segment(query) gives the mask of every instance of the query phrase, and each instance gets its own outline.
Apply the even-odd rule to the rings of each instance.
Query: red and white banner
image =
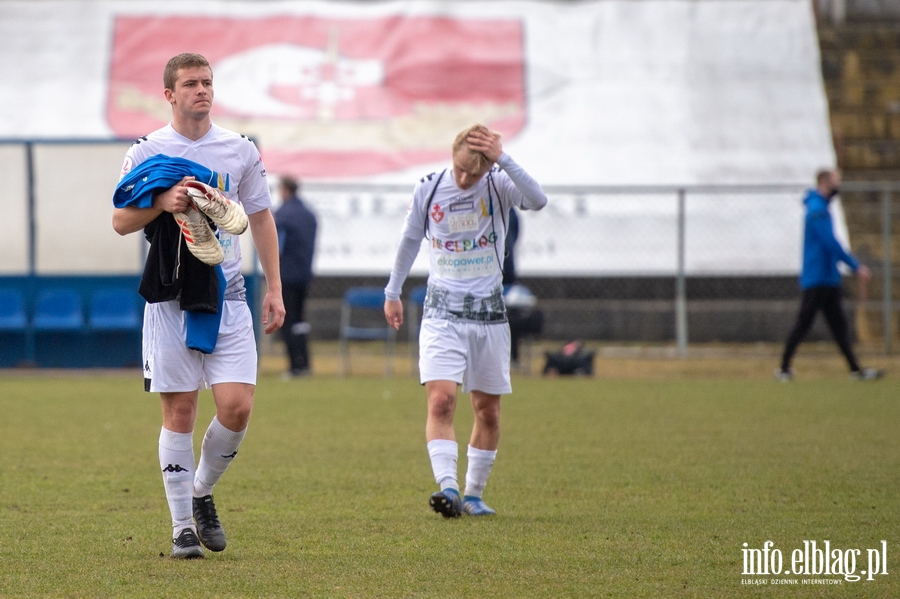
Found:
[[[219,124],[256,139],[270,173],[292,173],[306,180],[409,183],[449,163],[449,146],[456,133],[476,121],[502,132],[504,148],[543,185],[594,185],[807,182],[816,168],[834,161],[815,25],[809,0],[606,0],[598,3],[527,0],[387,0],[376,2],[205,0],[44,0],[0,3],[0,106],[0,138],[134,138],[166,123],[172,114],[163,97],[162,70],[170,57],[187,51],[203,53],[213,65],[216,94],[213,118]]]
[[[166,61],[180,52],[199,52],[212,62],[216,94],[213,117],[218,124],[255,139],[271,176],[298,175],[320,214],[319,272],[333,274],[388,273],[411,189],[421,176],[450,165],[450,145],[459,131],[476,121],[502,132],[504,149],[552,194],[548,209],[522,215],[523,232],[517,260],[521,274],[656,274],[674,269],[673,201],[630,194],[601,197],[589,191],[594,186],[792,183],[810,185],[816,169],[835,162],[814,17],[809,0],[614,0],[583,2],[544,0],[391,0],[367,1],[283,0],[263,3],[249,0],[0,0],[0,139],[132,140],[169,122],[172,112],[164,97],[162,75]],[[738,200],[688,198],[686,267],[689,273],[797,272],[802,211],[798,195],[770,201],[747,195]],[[59,261],[68,263],[97,249],[102,270],[120,242],[103,214],[72,228],[72,203],[104,211],[125,150],[112,152],[109,167],[95,161],[94,154],[63,144],[35,154],[35,164],[48,164],[52,183],[71,172],[57,208],[40,195],[42,235],[55,217],[62,235],[47,235],[53,241],[83,236],[84,251],[68,251]],[[26,225],[5,236],[3,256],[27,256]],[[21,158],[17,153],[0,166],[0,174],[14,189],[22,189]],[[316,185],[324,181],[350,184],[346,193],[317,196]],[[358,191],[371,183],[387,183],[399,190],[392,196]],[[109,175],[96,189],[73,177],[95,172]],[[27,205],[27,195],[3,200]],[[54,189],[41,179],[38,192]]]
[[[269,171],[288,172],[303,178],[342,178],[377,174],[449,158],[449,145],[457,133],[474,122],[481,122],[512,139],[522,128],[526,117],[522,23],[517,20],[480,20],[439,17],[396,17],[353,20],[312,17],[212,18],[116,17],[107,111],[109,124],[119,137],[138,137],[168,123],[172,112],[163,95],[162,68],[170,57],[187,50],[205,55],[213,67],[215,95],[213,118],[217,124],[254,137],[261,148]]]

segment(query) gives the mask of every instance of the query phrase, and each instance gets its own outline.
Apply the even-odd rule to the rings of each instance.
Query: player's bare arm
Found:
[[[266,209],[261,211],[248,215],[250,229],[267,285],[267,290],[263,300],[262,309],[262,322],[265,334],[270,334],[282,327],[285,316],[285,310],[282,294],[282,287],[280,275],[279,256],[276,225],[270,210]]]

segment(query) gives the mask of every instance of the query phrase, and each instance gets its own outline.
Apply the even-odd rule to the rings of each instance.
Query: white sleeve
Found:
[[[396,300],[400,299],[403,284],[407,277],[417,256],[421,246],[421,238],[417,239],[410,237],[404,235],[401,239],[393,268],[390,277],[389,281],[385,289],[385,297],[389,300]]]
[[[526,210],[540,210],[548,203],[548,199],[539,183],[535,180],[507,154],[503,153],[497,161],[498,165],[508,176],[513,185],[509,190],[514,205]]]
[[[413,197],[410,203],[394,265],[385,292],[386,300],[398,300],[402,292],[402,286],[406,279],[419,252],[427,224],[426,205],[428,198],[433,196],[446,171],[435,177],[435,172],[420,180],[413,192]]]
[[[129,172],[146,159],[146,157],[142,151],[141,144],[134,142],[126,152],[124,162],[120,174],[120,180],[126,176]]]
[[[252,214],[272,207],[272,202],[266,176],[266,171],[260,154],[254,143],[249,139],[241,137],[236,143],[241,153],[244,168],[235,197],[243,206],[247,214]]]

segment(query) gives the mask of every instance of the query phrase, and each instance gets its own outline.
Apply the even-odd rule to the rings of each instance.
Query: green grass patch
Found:
[[[424,391],[411,379],[314,377],[285,383],[270,375],[260,380],[253,418],[239,457],[214,491],[230,544],[225,552],[189,562],[170,560],[169,521],[157,456],[160,413],[157,395],[144,393],[136,376],[7,376],[0,380],[0,597],[443,597],[900,597],[898,473],[900,469],[900,382],[889,380],[868,384],[841,380],[800,381],[787,385],[767,380],[626,381],[517,379],[514,394],[503,399],[501,447],[484,497],[499,515],[448,521],[429,511],[426,497],[435,490],[424,444]],[[833,548],[863,550],[856,570],[866,569],[866,550],[887,541],[888,574],[852,583],[839,576],[744,576],[742,547],[761,548],[768,539],[783,553],[785,568],[804,540],[830,541]],[[467,399],[461,396],[456,420],[463,477],[471,413]],[[202,392],[196,447],[213,412],[211,394]],[[742,580],[799,579],[791,588],[751,587]],[[800,584],[804,579],[842,580],[831,586]]]

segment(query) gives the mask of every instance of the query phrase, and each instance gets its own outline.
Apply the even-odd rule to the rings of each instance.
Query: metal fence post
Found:
[[[686,286],[685,277],[685,216],[686,192],[684,188],[678,188],[677,240],[677,262],[675,307],[677,352],[681,356],[685,356],[687,352],[688,335],[687,326]]]
[[[30,304],[35,293],[37,271],[36,267],[37,253],[37,216],[35,186],[35,172],[34,142],[25,143],[27,199],[28,239],[28,300]],[[26,351],[26,362],[30,364],[36,364],[36,345],[34,329],[29,318],[26,325],[25,335]]]
[[[830,0],[830,16],[833,25],[838,26],[843,25],[846,19],[847,9],[847,4],[846,0]]]
[[[891,355],[893,334],[892,317],[893,302],[892,293],[892,268],[891,217],[892,213],[891,200],[891,193],[886,187],[882,192],[883,250],[882,270],[883,278],[883,328],[884,350],[887,355]]]

